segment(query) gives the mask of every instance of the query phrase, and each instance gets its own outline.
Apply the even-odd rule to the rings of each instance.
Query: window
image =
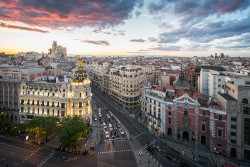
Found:
[[[247,104],[248,104],[248,99],[244,98],[242,99],[242,103]]]
[[[47,115],[49,115],[49,109],[47,109]]]
[[[21,104],[24,104],[24,100],[21,100]]]
[[[218,82],[221,82],[221,79],[218,79]]]
[[[236,136],[236,132],[231,132],[231,136]]]
[[[231,125],[231,129],[236,129],[238,127],[236,125],[232,124]]]
[[[218,87],[221,87],[220,83],[219,85],[218,83]]]
[[[206,129],[206,125],[204,124],[202,124],[202,131],[205,131]]]
[[[231,143],[236,144],[236,140],[235,139],[231,139]]]
[[[218,137],[222,137],[222,130],[220,129],[218,129]]]
[[[188,109],[186,108],[184,108],[184,116],[186,116],[187,118],[188,114]]]
[[[169,111],[168,114],[169,115],[171,116],[171,111]]]
[[[222,115],[219,115],[218,119],[221,121],[222,121]]]
[[[79,107],[82,107],[82,102],[79,102]]]
[[[65,103],[61,103],[61,108],[65,108]]]
[[[222,145],[222,140],[218,140],[218,147],[221,147]]]
[[[203,116],[205,116],[206,115],[206,111],[203,110]]]
[[[244,144],[249,145],[250,145],[250,118],[244,118]]]
[[[49,101],[47,101],[47,106],[49,106]]]
[[[218,123],[218,127],[222,127],[222,122],[220,120]]]
[[[206,122],[206,117],[202,117],[202,122]]]
[[[171,118],[168,118],[168,123],[171,124]]]
[[[80,92],[79,97],[81,97],[81,93]]]
[[[231,117],[231,121],[236,122],[237,118],[236,120],[236,117]]]
[[[243,114],[250,115],[250,108],[248,107],[243,107]]]

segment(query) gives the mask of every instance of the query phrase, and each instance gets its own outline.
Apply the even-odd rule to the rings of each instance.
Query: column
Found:
[[[173,106],[174,108],[174,134],[172,135],[174,139],[178,140],[177,139],[178,129],[177,130],[178,126],[177,128],[178,124],[178,120],[177,119],[178,115],[177,106],[175,105]],[[172,106],[171,108],[172,111]]]
[[[195,137],[194,135],[195,139],[195,145],[197,146],[199,142],[198,141],[199,139],[198,136],[199,138],[198,133],[199,124],[198,126],[199,121],[198,123],[199,113],[199,109],[197,106],[195,109],[195,135],[194,133]]]

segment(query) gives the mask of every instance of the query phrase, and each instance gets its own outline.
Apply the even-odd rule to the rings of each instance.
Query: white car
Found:
[[[106,134],[106,139],[110,138],[109,137],[109,134]]]
[[[123,135],[125,134],[123,130],[120,131],[122,136]]]

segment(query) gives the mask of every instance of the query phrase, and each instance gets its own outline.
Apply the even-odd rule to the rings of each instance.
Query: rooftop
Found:
[[[238,101],[236,99],[229,95],[224,93],[219,93],[219,95],[221,95],[224,99],[232,101]]]
[[[225,68],[217,66],[198,66],[194,69],[196,70],[200,70],[201,68],[214,70],[217,71],[226,71]]]

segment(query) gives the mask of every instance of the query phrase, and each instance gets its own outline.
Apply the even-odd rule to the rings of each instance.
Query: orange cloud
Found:
[[[49,31],[47,31],[35,28],[26,27],[22,26],[18,26],[6,24],[2,22],[0,22],[0,27],[14,29],[25,30],[29,31],[33,31],[43,33],[49,33]]]

